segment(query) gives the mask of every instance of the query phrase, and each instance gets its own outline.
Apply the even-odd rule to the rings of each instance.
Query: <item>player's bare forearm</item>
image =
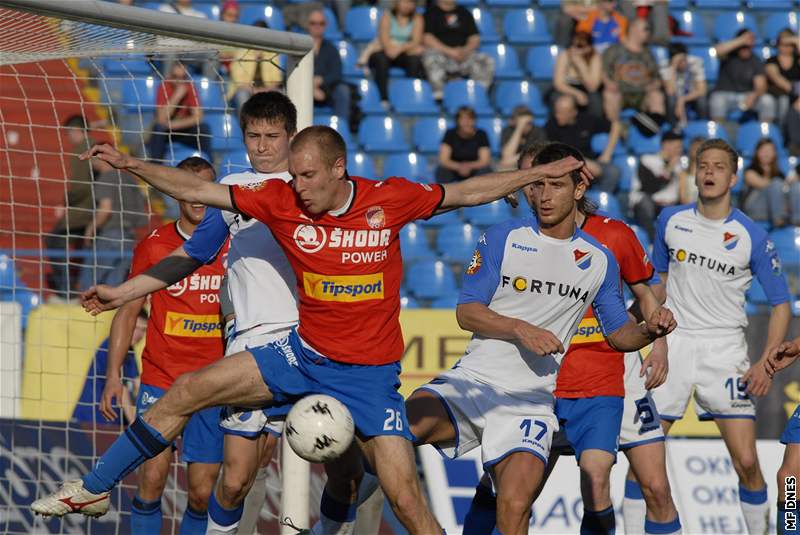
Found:
[[[622,352],[630,352],[637,351],[654,341],[657,337],[653,336],[647,329],[645,324],[638,324],[630,320],[616,331],[608,336],[607,340],[610,346],[617,351]]]
[[[106,375],[109,380],[118,380],[120,377],[120,372],[122,364],[130,347],[138,316],[145,302],[144,297],[125,304],[118,309],[112,321],[109,338]]]
[[[484,304],[480,303],[457,304],[456,312],[456,316],[459,326],[463,329],[488,338],[508,340],[516,338],[514,331],[519,320],[502,315],[492,310]]]
[[[782,303],[772,307],[768,327],[767,340],[762,355],[762,359],[765,359],[771,350],[780,345],[787,338],[791,317],[791,311],[789,303]]]
[[[633,314],[637,321],[641,321],[649,317],[659,308],[662,303],[657,297],[650,286],[645,283],[639,283],[629,286],[636,299],[636,301],[629,311]]]

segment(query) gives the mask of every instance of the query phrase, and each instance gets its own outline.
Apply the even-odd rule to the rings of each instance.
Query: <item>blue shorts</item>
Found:
[[[624,398],[615,396],[598,396],[587,398],[557,398],[555,412],[578,461],[583,451],[590,449],[596,449],[609,452],[616,457],[619,445],[619,439],[624,408]]]
[[[788,421],[784,430],[780,438],[780,442],[784,444],[800,444],[800,406],[798,406]]]
[[[400,366],[399,362],[380,365],[357,365],[337,362],[317,353],[302,343],[294,328],[287,337],[260,347],[248,349],[256,361],[263,379],[273,396],[274,404],[272,408],[267,408],[267,413],[273,415],[305,396],[315,394],[329,395],[337,399],[347,407],[352,415],[357,432],[363,437],[387,435],[401,436],[413,441],[406,416],[404,398],[398,393]]]
[[[193,414],[190,418],[182,433],[181,461],[188,463],[208,463],[212,464],[221,463],[223,459],[223,434],[219,427],[220,407],[210,407]],[[136,402],[137,417],[141,415],[165,393],[164,389],[151,385],[141,384]]]

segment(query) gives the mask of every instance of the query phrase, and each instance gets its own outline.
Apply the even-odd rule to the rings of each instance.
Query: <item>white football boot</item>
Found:
[[[35,513],[45,516],[61,516],[71,513],[79,513],[91,517],[98,517],[103,515],[108,511],[110,502],[108,492],[94,494],[85,489],[81,479],[64,482],[58,491],[50,495],[35,501],[31,504],[31,508]]]

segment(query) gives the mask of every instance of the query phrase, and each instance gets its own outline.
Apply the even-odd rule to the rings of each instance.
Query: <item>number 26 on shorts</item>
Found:
[[[403,431],[403,420],[401,412],[390,408],[385,408],[386,418],[383,427],[383,431]]]

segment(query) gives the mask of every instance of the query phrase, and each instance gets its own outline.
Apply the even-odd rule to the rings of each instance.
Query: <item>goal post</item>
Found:
[[[40,532],[74,526],[72,520],[56,527],[22,514],[23,498],[13,492],[25,481],[29,483],[24,500],[42,484],[49,490],[55,475],[43,467],[48,463],[44,437],[57,434],[55,451],[64,456],[61,476],[92,465],[90,460],[108,446],[108,427],[76,423],[73,410],[79,402],[86,375],[92,375],[92,355],[108,332],[108,321],[86,320],[75,303],[43,304],[55,294],[46,280],[57,266],[74,279],[88,267],[96,271],[111,257],[129,260],[134,242],[121,243],[117,251],[101,251],[96,240],[83,250],[55,250],[48,246],[56,216],[68,194],[69,158],[75,155],[64,140],[64,118],[76,112],[87,118],[84,132],[93,139],[111,142],[141,156],[147,156],[149,126],[155,110],[153,99],[158,84],[170,75],[154,67],[171,59],[188,62],[202,54],[211,54],[215,76],[189,75],[202,95],[210,95],[208,106],[201,100],[210,128],[199,132],[188,148],[170,141],[167,153],[160,161],[171,165],[187,155],[205,155],[200,147],[210,147],[219,176],[248,164],[238,128],[237,112],[231,105],[230,83],[220,76],[224,53],[241,49],[273,53],[269,61],[282,72],[286,92],[296,106],[298,129],[311,125],[313,116],[313,43],[308,35],[184,16],[99,0],[0,0],[0,155],[0,299],[3,309],[0,349],[0,426],[38,423],[31,435],[40,448],[12,448],[19,436],[0,438],[0,450],[14,457],[14,461],[0,459],[0,530],[4,533]],[[297,526],[308,527],[310,503],[320,494],[320,479],[285,443],[281,444],[281,491],[274,488],[275,477],[270,477],[270,505]],[[152,225],[167,214],[150,189],[140,184],[146,202],[139,214]],[[171,499],[173,520],[185,502],[182,472],[175,470],[170,475]],[[78,440],[73,433],[90,433],[92,444],[73,455],[69,445]],[[118,499],[108,521],[120,532],[123,499]],[[87,533],[109,533],[109,523],[90,522]],[[281,526],[281,533],[294,533],[290,527]],[[66,231],[66,239],[83,239]],[[23,451],[37,457],[25,460]],[[135,59],[145,67],[136,71]]]

